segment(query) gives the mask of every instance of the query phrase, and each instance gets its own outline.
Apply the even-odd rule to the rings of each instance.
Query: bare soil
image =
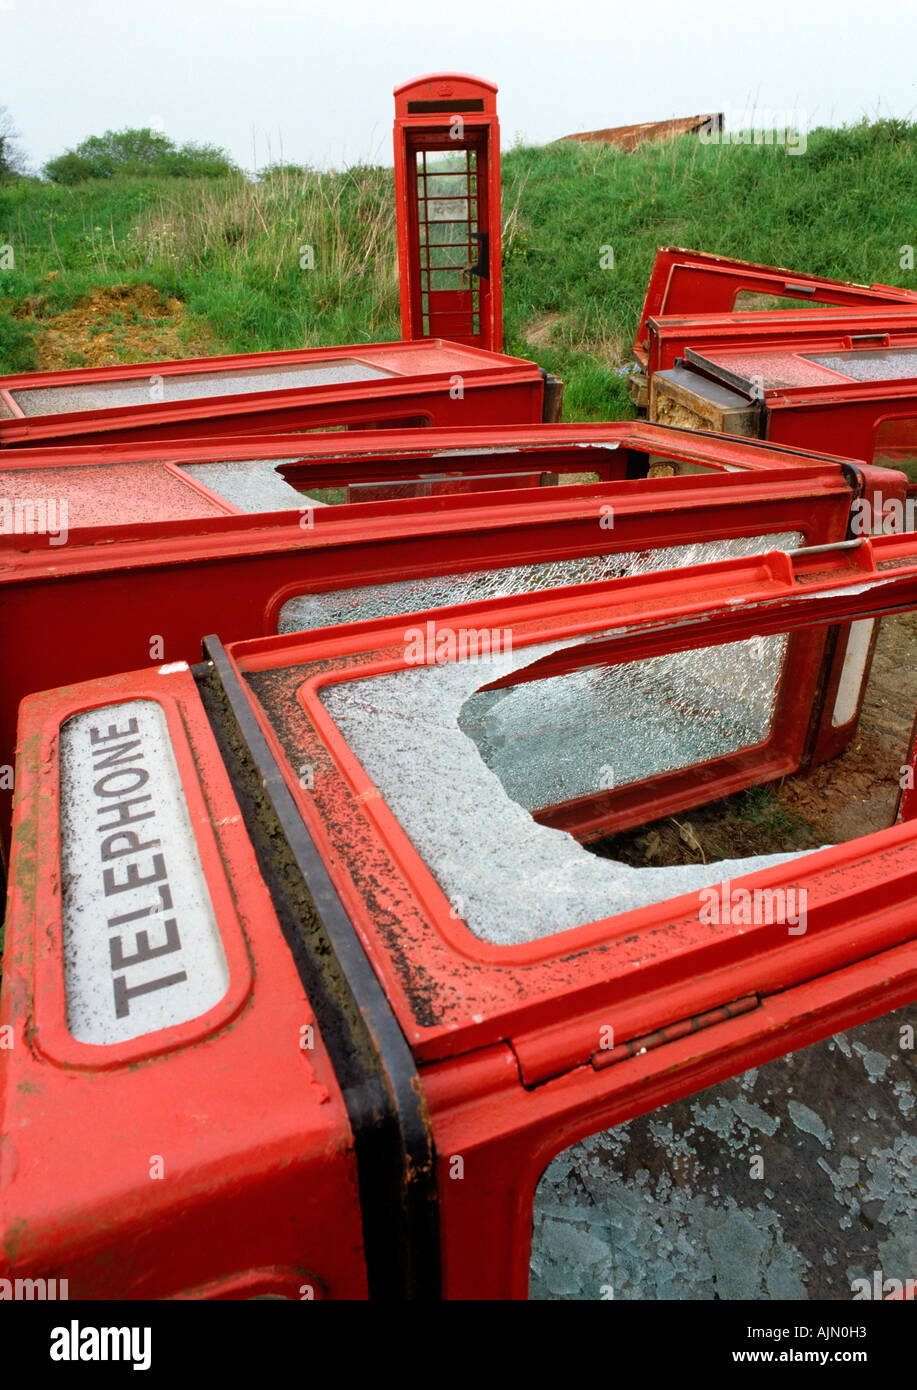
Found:
[[[154,286],[142,285],[97,287],[74,307],[57,314],[50,314],[46,295],[31,295],[18,306],[17,318],[40,320],[41,325],[37,342],[38,369],[57,370],[77,366],[102,366],[128,362],[158,360],[212,354],[220,348],[197,328],[191,333],[184,321],[185,307],[180,299],[164,297]]]

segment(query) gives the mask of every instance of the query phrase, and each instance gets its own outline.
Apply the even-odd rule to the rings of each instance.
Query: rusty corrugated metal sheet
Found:
[[[723,127],[723,113],[708,113],[705,114],[598,130],[573,134],[560,138],[585,142],[611,143],[629,152],[645,142],[660,142],[685,134],[693,134],[706,125],[712,131],[721,131]]]

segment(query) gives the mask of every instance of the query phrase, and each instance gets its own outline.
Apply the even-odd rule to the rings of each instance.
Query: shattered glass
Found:
[[[246,513],[258,513],[264,511],[302,509],[310,505],[318,505],[315,500],[300,492],[285,480],[277,470],[281,465],[296,461],[292,459],[263,459],[210,462],[183,465],[182,471]]]
[[[781,634],[609,666],[593,666],[563,675],[472,695],[463,705],[458,722],[513,799],[532,810],[704,762],[765,741],[771,728],[778,680],[783,665],[787,638]]]
[[[277,626],[280,633],[292,632],[555,588],[752,555],[772,550],[792,550],[803,544],[805,538],[798,531],[755,536],[746,536],[614,554],[602,554],[461,573],[451,573],[295,596],[282,605]]]
[[[903,1009],[749,1071],[574,1145],[557,1156],[543,1173],[534,1197],[529,1297],[538,1300],[840,1300],[884,1298],[917,1271],[917,1133],[917,1076],[901,1041],[913,1010]]]
[[[905,348],[877,351],[853,350],[827,354],[807,354],[808,360],[858,381],[887,381],[917,377],[917,350]]]
[[[325,707],[461,919],[475,935],[500,945],[530,941],[795,858],[779,855],[696,865],[636,868],[589,853],[567,832],[538,824],[481,755],[474,739],[460,726],[464,710],[481,687],[559,649],[579,645],[567,639],[511,650],[492,651],[472,659],[412,666],[391,673],[325,685],[319,693]],[[610,749],[612,771],[630,779],[639,759],[657,771],[698,761],[758,737],[770,716],[774,679],[785,639],[779,636],[751,652],[745,642],[666,658],[669,707],[662,712],[650,673],[641,672],[642,688],[652,696],[644,709],[633,695],[616,694],[610,707],[603,684],[575,684],[580,712],[564,711],[559,720],[576,728],[560,772],[524,738],[510,741],[520,753],[514,767],[511,746],[504,744],[502,778],[515,779],[525,800],[540,801],[565,776],[573,787],[598,791],[607,785]],[[527,687],[545,711],[550,709],[544,681]],[[692,710],[702,706],[709,711],[709,724],[695,730]],[[678,692],[679,673],[689,673],[684,692]],[[588,726],[597,719],[597,736]],[[668,732],[660,736],[660,719]]]

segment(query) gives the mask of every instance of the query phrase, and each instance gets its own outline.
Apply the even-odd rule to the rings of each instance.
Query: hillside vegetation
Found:
[[[0,372],[213,351],[250,351],[399,337],[392,172],[360,165],[340,173],[277,167],[254,182],[235,172],[208,178],[111,176],[64,186],[22,178],[0,184],[0,247],[12,246],[14,266],[0,271]],[[678,244],[836,277],[917,286],[917,271],[902,267],[902,247],[917,244],[917,125],[884,121],[810,133],[805,154],[774,144],[705,145],[692,136],[626,153],[572,142],[504,151],[503,169],[505,349],[536,360],[565,379],[567,418],[613,418],[630,412],[624,377],[615,369],[626,360],[657,244]]]

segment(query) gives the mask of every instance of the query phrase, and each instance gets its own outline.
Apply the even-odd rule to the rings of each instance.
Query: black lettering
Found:
[[[136,953],[130,956],[124,956],[122,948],[122,939],[118,935],[109,940],[111,967],[113,972],[142,963],[181,949],[181,943],[176,919],[170,918],[163,922],[166,932],[166,943],[152,948],[149,943],[149,933],[145,930],[138,930],[135,935]]]
[[[100,843],[100,856],[103,861],[109,861],[123,856],[127,854],[137,853],[160,846],[161,842],[158,838],[151,841],[141,842],[137,832],[128,830],[117,830]],[[123,848],[114,848],[115,843],[120,841],[125,843]]]
[[[93,745],[106,742],[115,738],[127,737],[138,732],[137,719],[132,717],[126,729],[119,729],[114,725],[110,725],[106,734],[101,734],[98,728],[90,728],[90,741]]]
[[[125,882],[118,882],[115,878],[115,870],[110,868],[103,871],[104,894],[108,896],[150,884],[167,878],[164,855],[156,853],[153,857],[153,864],[154,872],[146,876],[141,875],[137,865],[129,863],[126,867],[127,874]]]
[[[125,813],[128,808],[143,803],[152,801],[152,796],[149,794],[129,799],[114,805],[97,807],[97,815],[106,815],[110,813],[116,813],[117,818],[107,825],[99,825],[96,829],[105,834],[119,825],[130,824],[150,818],[155,815],[155,809],[135,815],[129,812]]]
[[[124,914],[117,915],[109,919],[107,924],[110,929],[121,926],[133,921],[167,910],[172,910],[173,906],[171,891],[167,884],[160,884],[158,890],[161,900],[160,904],[156,904]]]
[[[140,748],[140,740],[136,739],[113,749],[107,750],[104,757],[96,756],[93,761],[95,772],[103,768],[115,766],[122,763],[130,763],[145,756],[143,752],[132,752],[132,750]]]
[[[183,971],[178,973],[136,986],[129,988],[123,976],[116,977],[113,981],[113,985],[116,1013],[117,1018],[128,1017],[130,1010],[130,1000],[135,997],[173,986],[186,980],[187,974]]]
[[[150,774],[143,768],[122,768],[107,773],[95,783],[93,789],[96,796],[103,797],[119,797],[138,790],[149,781]],[[107,784],[116,779],[126,777],[135,777],[139,779],[129,786],[120,786],[111,791],[107,789]]]

